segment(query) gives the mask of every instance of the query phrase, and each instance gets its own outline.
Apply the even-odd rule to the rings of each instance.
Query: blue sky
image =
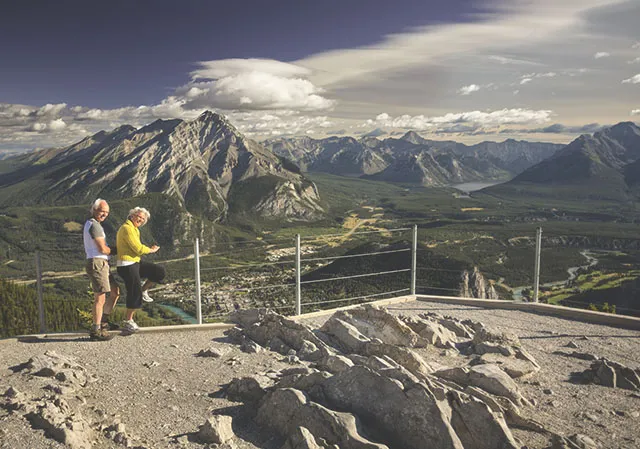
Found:
[[[466,141],[503,140],[508,137],[566,142],[579,133],[624,120],[638,120],[640,110],[640,2],[609,0],[496,0],[484,1],[375,0],[275,1],[149,0],[94,2],[68,0],[61,2],[23,0],[4,4],[0,24],[0,114],[0,149],[24,149],[69,144],[93,132],[127,123],[140,126],[159,118],[193,119],[206,108],[226,114],[239,129],[255,139],[304,134],[319,137],[335,134],[360,135],[379,127],[390,135],[412,129],[428,137]]]

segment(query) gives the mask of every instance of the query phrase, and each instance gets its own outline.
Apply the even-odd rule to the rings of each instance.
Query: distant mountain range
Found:
[[[427,186],[438,186],[475,181],[506,181],[532,166],[551,156],[564,145],[508,140],[500,143],[484,142],[470,146],[452,141],[437,141],[425,139],[411,130],[400,138],[389,138],[382,140],[369,136],[358,139],[351,137],[332,137],[318,140],[307,137],[269,139],[262,143],[276,154],[297,163],[303,171],[362,177],[370,179],[393,182],[417,183]]]
[[[4,160],[0,166],[0,206],[43,204],[51,205],[70,204],[85,204],[98,197],[109,199],[121,199],[154,192],[161,193],[178,201],[183,209],[192,215],[204,216],[213,221],[222,220],[230,211],[230,202],[244,206],[242,212],[269,218],[310,220],[322,215],[323,211],[315,185],[303,176],[295,166],[275,155],[263,146],[243,136],[224,116],[206,111],[193,121],[171,120],[158,120],[140,129],[125,124],[109,132],[102,131],[67,147],[42,150]]]
[[[522,194],[526,193],[571,198],[583,197],[618,200],[628,198],[640,185],[640,127],[631,122],[622,122],[591,135],[582,135],[549,158],[529,168],[507,183],[486,189],[487,192],[498,194]]]

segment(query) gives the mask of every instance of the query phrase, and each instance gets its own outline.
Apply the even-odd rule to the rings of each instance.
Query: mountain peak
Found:
[[[403,140],[416,144],[423,144],[427,143],[427,140],[414,131],[409,131],[403,135],[400,139]]]

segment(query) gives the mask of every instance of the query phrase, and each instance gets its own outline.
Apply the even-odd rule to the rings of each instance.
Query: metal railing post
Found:
[[[533,289],[534,287],[533,298],[533,302],[538,302],[539,290],[540,261],[541,255],[541,245],[542,231],[542,227],[537,227],[536,243],[536,247],[534,275],[534,282]]]
[[[301,315],[301,255],[300,234],[297,234],[296,237],[295,262],[295,267],[296,275],[295,273],[296,283],[296,315]]]
[[[195,276],[195,287],[196,303],[196,307],[197,323],[202,324],[201,296],[200,264],[199,243],[199,238],[196,238],[194,244],[194,254]]]
[[[37,293],[38,304],[39,320],[39,329],[40,333],[45,333],[46,331],[45,315],[43,297],[43,290],[42,271],[41,256],[40,251],[36,251],[35,256],[36,271]]]
[[[412,257],[411,268],[411,287],[410,294],[415,296],[416,292],[416,288],[417,254],[417,225],[413,226],[412,248],[411,257]]]

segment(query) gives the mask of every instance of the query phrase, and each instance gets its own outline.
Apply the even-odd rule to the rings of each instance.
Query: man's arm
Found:
[[[94,240],[98,249],[102,254],[109,255],[111,252],[109,247],[107,246],[106,241],[104,237],[95,237]]]

